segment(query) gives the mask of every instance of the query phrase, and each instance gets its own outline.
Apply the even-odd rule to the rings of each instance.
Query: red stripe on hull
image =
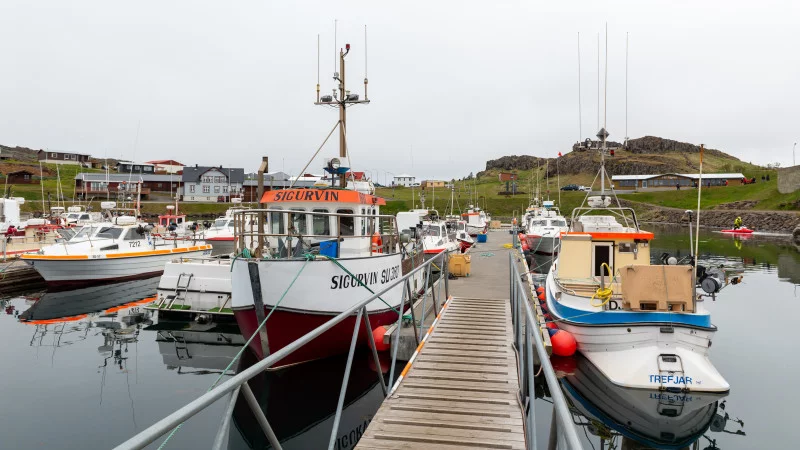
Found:
[[[356,316],[351,316],[336,325],[318,337],[276,363],[272,367],[284,366],[346,353],[348,352],[354,329]],[[295,312],[277,310],[272,315],[265,326],[269,343],[269,351],[274,353],[288,345],[334,317],[333,315],[306,314]],[[258,322],[254,308],[234,310],[234,316],[245,339],[249,339],[258,327]],[[388,310],[383,312],[371,313],[369,317],[370,325],[375,328],[397,322],[397,313]],[[358,337],[357,346],[366,346],[368,342],[368,334],[373,330],[367,330],[362,319]],[[250,347],[261,361],[264,357],[260,341],[257,336],[251,343]],[[269,314],[269,309],[265,308],[265,316]]]

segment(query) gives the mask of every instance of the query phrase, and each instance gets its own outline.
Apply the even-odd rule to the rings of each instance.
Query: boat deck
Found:
[[[488,243],[478,245],[471,252],[472,276],[450,281],[451,299],[443,309],[432,332],[418,349],[418,354],[403,372],[399,386],[384,402],[356,447],[362,449],[422,448],[427,449],[483,448],[520,449],[526,448],[522,414],[517,395],[519,388],[518,371],[514,349],[509,294],[508,250],[502,246],[512,240],[506,230],[489,233]]]

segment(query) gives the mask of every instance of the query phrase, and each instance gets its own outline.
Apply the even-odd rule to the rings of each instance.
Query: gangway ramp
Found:
[[[519,386],[518,369],[513,345],[514,339],[509,294],[508,251],[499,244],[490,244],[472,253],[472,276],[451,282],[450,287],[454,296],[445,305],[412,359],[401,374],[399,382],[376,414],[356,448],[367,449],[417,448],[431,449],[480,448],[509,449],[525,449],[525,439],[522,411],[518,399]]]

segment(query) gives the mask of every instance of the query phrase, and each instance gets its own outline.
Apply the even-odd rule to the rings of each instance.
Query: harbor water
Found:
[[[59,292],[33,292],[0,300],[0,343],[3,373],[0,383],[0,434],[3,448],[32,449],[111,448],[204,393],[213,383],[252,363],[247,352],[241,362],[232,362],[244,341],[235,323],[205,325],[161,321],[156,313],[145,308],[156,289],[158,278]],[[556,364],[566,394],[574,406],[573,417],[588,448],[690,448],[709,449],[794,448],[792,408],[800,399],[791,382],[800,370],[793,320],[800,314],[800,252],[786,237],[754,237],[744,240],[705,230],[700,234],[701,265],[722,264],[743,269],[744,283],[725,288],[716,301],[705,301],[719,330],[713,341],[710,358],[732,387],[724,398],[654,396],[612,387],[603,390],[603,398],[592,398],[592,393],[581,391],[581,385],[601,386],[604,380],[593,377],[581,357]],[[332,358],[263,374],[251,384],[285,448],[326,448],[346,359]],[[376,367],[367,354],[356,356],[336,445],[340,449],[353,448],[383,399],[376,372],[389,367]],[[187,421],[163,448],[207,448],[213,439],[225,408],[221,402]],[[231,449],[264,448],[268,444],[242,401],[236,407],[228,444]],[[650,252],[657,259],[664,253],[681,258],[689,254],[688,228],[647,227],[657,233]],[[547,391],[542,386],[536,409],[538,448],[547,448],[550,429],[551,408]],[[638,419],[651,413],[657,418],[645,432],[637,424]]]

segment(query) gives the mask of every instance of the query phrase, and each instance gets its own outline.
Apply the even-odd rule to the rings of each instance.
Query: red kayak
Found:
[[[743,228],[735,229],[731,229],[721,230],[722,233],[741,234],[750,234],[754,232],[755,231],[746,227],[741,227]]]

